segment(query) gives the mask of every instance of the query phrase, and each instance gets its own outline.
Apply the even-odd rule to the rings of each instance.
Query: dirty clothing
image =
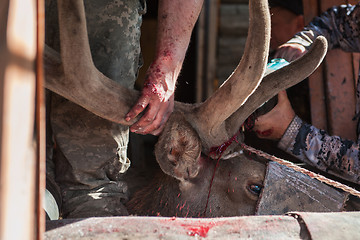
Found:
[[[357,82],[357,90],[356,95],[357,105],[354,114],[354,120],[358,121],[358,125],[357,134],[359,139],[355,142],[343,139],[337,136],[330,136],[324,131],[316,128],[302,121],[299,117],[295,117],[291,123],[280,141],[278,147],[292,154],[304,162],[344,179],[356,183],[360,183],[360,163],[359,158],[360,138],[359,131],[360,127],[358,118],[360,110],[360,75]],[[288,42],[299,43],[308,48],[316,37],[320,35],[325,36],[328,42],[329,49],[341,49],[347,52],[360,52],[360,4],[355,5],[343,5],[330,8],[320,16],[315,18],[303,31],[298,33]]]
[[[81,218],[95,216],[104,216],[127,215],[127,211],[123,204],[128,198],[128,187],[123,175],[130,165],[130,161],[127,157],[127,149],[129,134],[128,127],[110,122],[99,117],[79,106],[55,94],[52,94],[51,103],[51,109],[49,114],[55,147],[52,158],[49,149],[47,161],[53,160],[55,165],[55,179],[61,189],[62,201],[62,214],[64,218]],[[85,0],[84,0],[90,46],[95,66],[104,74],[125,87],[133,88],[141,62],[140,45],[140,28],[142,21],[142,16],[145,12],[145,5],[144,0]],[[46,0],[46,40],[48,44],[57,50],[59,50],[56,0]]]

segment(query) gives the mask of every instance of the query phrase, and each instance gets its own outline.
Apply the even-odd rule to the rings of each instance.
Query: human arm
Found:
[[[304,122],[298,117],[296,116],[290,124],[278,144],[279,148],[291,154],[300,160],[313,166],[321,170],[349,181],[359,184],[360,182],[360,169],[359,150],[360,146],[359,143],[343,139],[338,136],[330,136],[324,131]]]
[[[359,151],[360,147],[359,143],[342,139],[337,136],[330,136],[324,131],[316,128],[302,121],[294,112],[287,97],[285,92],[280,92],[278,96],[278,103],[270,112],[258,117],[255,121],[255,125],[253,129],[259,138],[275,140],[280,140],[277,147],[291,154],[303,162],[307,163],[319,169],[349,181],[356,183],[360,183],[360,168]]]
[[[261,115],[255,119],[255,124],[253,129],[258,137],[267,139],[276,140],[280,140],[287,128],[287,127],[295,116],[295,113],[291,106],[289,99],[288,98],[285,90],[278,93],[278,101],[276,106],[269,112],[267,114]]]
[[[174,94],[176,82],[182,66],[193,28],[199,15],[202,6],[203,0],[159,0],[158,18],[157,41],[155,57],[146,74],[143,90],[141,95],[136,103],[126,116],[126,120],[129,121],[145,110],[144,115],[134,124],[130,127],[130,131],[142,134],[159,134],[174,108]]]
[[[318,17],[314,18],[311,23],[306,26],[301,32],[296,33],[292,39],[278,48],[274,56],[276,58],[283,58],[289,61],[292,61],[304,54],[308,50],[315,39],[320,35],[324,36],[328,40],[328,49],[334,49],[338,48],[348,52],[360,52],[360,27],[358,23],[360,14],[360,4],[355,5],[343,5],[332,7]]]

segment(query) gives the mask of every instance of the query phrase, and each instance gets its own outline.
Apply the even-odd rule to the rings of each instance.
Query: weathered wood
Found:
[[[106,239],[108,240],[115,239],[200,239],[204,238],[211,239],[293,239],[360,239],[360,212],[344,213],[305,213],[297,212],[286,216],[259,216],[224,218],[202,219],[138,217],[120,217],[98,218],[63,220],[48,222],[45,235],[45,239],[49,240],[68,239]]]
[[[243,55],[244,50],[247,36],[248,28],[249,24],[248,23],[249,14],[248,7],[248,3],[247,1],[244,3],[235,3],[229,4],[222,2],[220,7],[219,26],[219,32],[217,49],[217,56],[216,79],[218,79],[218,86],[220,86],[232,72],[238,63],[238,58]]]
[[[319,5],[317,0],[302,0],[303,4],[304,17],[305,25],[306,25],[311,22],[312,19],[320,13]]]
[[[310,76],[309,77],[309,94],[310,98],[311,116],[312,125],[320,129],[327,130],[327,113],[325,97],[325,92],[323,74],[323,64],[319,66],[319,68]]]
[[[357,86],[357,82],[359,74],[360,53],[352,53],[353,64],[354,78],[353,76],[354,83],[355,88]]]
[[[198,104],[199,103],[203,101],[204,92],[203,88],[203,84],[205,73],[205,66],[204,62],[205,54],[205,17],[204,8],[203,8],[199,16],[199,18],[197,22],[197,37],[196,41],[197,45],[196,56],[196,65],[197,69],[196,74],[196,87],[195,100]]]
[[[316,127],[327,131],[327,113],[325,97],[324,77],[324,73],[323,64],[309,77],[309,93],[310,99],[311,119],[311,123]],[[313,18],[321,13],[319,4],[317,0],[303,0],[304,17],[305,25],[309,24]]]
[[[36,147],[37,145],[36,154],[36,177],[35,204],[36,214],[35,212],[36,220],[36,240],[43,240],[43,234],[45,231],[45,212],[43,206],[45,197],[46,179],[45,173],[46,171],[46,125],[45,114],[46,116],[45,104],[44,77],[43,53],[45,41],[45,0],[36,0],[36,9],[37,17],[36,21],[37,25],[36,33],[37,31],[36,39],[37,41],[36,46],[37,50],[36,61],[36,106],[35,110],[36,134]]]
[[[241,3],[239,4],[243,3],[248,4],[249,0],[222,0],[221,3],[228,4]]]
[[[274,162],[270,162],[268,165],[267,171],[264,182],[264,186],[257,209],[257,215],[279,215],[284,214],[290,211],[323,212],[339,212],[343,210],[346,199],[347,201],[348,194],[337,190],[304,174]]]
[[[255,216],[251,217],[218,218],[208,219],[184,218],[142,217],[125,217],[97,218],[70,220],[65,220],[48,222],[48,226],[49,230],[45,233],[45,240],[74,239],[109,239],[170,239],[178,240],[181,239],[200,239],[200,238],[213,239],[300,239],[300,228],[296,220],[289,216]]]
[[[220,38],[237,37],[241,37],[246,38],[248,30],[249,25],[248,21],[249,17],[248,4],[222,4],[220,7],[219,35]]]
[[[323,214],[319,213],[296,213],[298,219],[302,220],[311,236],[311,240],[334,239],[360,239],[360,233],[359,229],[360,225],[360,212],[343,212],[341,213],[327,213]]]
[[[347,0],[320,0],[320,8],[321,12],[323,12],[327,10],[329,8],[333,6],[339,5],[342,4],[347,3]]]
[[[344,1],[344,2],[355,5],[356,4],[360,1],[357,0],[348,0]]]
[[[0,205],[0,239],[36,239],[35,199],[36,185],[36,156],[34,140],[35,92],[36,81],[35,70],[36,48],[36,1],[12,0],[10,1],[1,1],[0,6],[1,15],[0,42],[0,75],[0,100],[0,143],[0,164]]]
[[[317,127],[328,131],[330,135],[336,135],[347,139],[356,140],[356,122],[352,121],[355,113],[355,82],[357,77],[356,73],[358,68],[355,62],[355,58],[351,58],[351,54],[343,52],[339,50],[330,50],[324,62],[322,70],[318,69],[309,79],[310,100],[312,124]],[[357,1],[333,0],[303,0],[305,23],[309,23],[313,18],[334,5],[340,5],[348,2],[353,3],[357,3]]]
[[[356,102],[353,69],[351,54],[336,49],[329,52],[325,60],[327,70],[326,75],[326,99],[328,110],[328,124],[329,122],[328,130],[330,134],[339,136],[346,139],[355,140],[357,139],[356,134],[356,121],[352,120],[355,115],[355,110]],[[339,58],[341,62],[339,65]]]
[[[205,94],[204,99],[206,99],[210,96],[215,92],[217,88],[215,88],[213,83],[215,78],[217,61],[216,58],[216,51],[218,31],[218,16],[220,4],[220,0],[211,0],[203,2],[208,6],[207,26],[206,37],[207,47],[205,55],[206,70],[205,89]]]

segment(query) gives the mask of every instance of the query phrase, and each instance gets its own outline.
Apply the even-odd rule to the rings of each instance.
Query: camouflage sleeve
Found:
[[[297,116],[296,116],[291,123],[280,141],[278,145],[279,148],[293,155],[300,160],[317,168],[346,180],[356,183],[360,183],[359,143],[356,143],[352,141],[342,139],[337,136],[330,136],[324,131],[316,128],[304,122]]]
[[[338,48],[348,52],[360,52],[360,26],[359,22],[360,18],[360,3],[354,5],[343,5],[332,7],[318,17],[314,18],[311,23],[306,26],[303,31],[297,33],[288,43],[298,43],[308,48],[316,37],[320,35],[324,36],[327,40],[329,45],[329,49],[334,49]]]

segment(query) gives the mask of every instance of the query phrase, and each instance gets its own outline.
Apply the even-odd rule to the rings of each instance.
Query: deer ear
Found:
[[[178,175],[190,175],[185,171],[189,170],[191,174],[197,172],[191,169],[198,169],[198,159],[201,153],[201,141],[199,136],[195,130],[186,119],[183,113],[177,111],[172,113],[166,124],[162,134],[160,135],[157,143],[155,146],[155,156],[162,170],[169,175],[178,178],[174,173],[175,169],[178,171]]]

